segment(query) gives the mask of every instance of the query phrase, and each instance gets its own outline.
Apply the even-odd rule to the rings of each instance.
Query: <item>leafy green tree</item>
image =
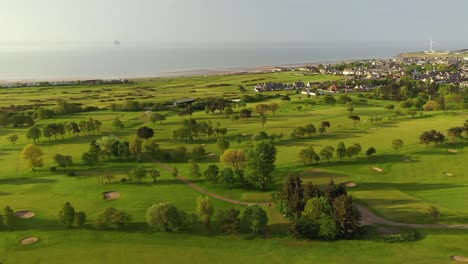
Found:
[[[301,214],[304,209],[304,190],[302,180],[298,175],[289,173],[287,177],[279,194],[280,201],[278,202],[282,204],[281,212],[289,217],[293,217],[297,218],[301,216]]]
[[[130,136],[129,141],[129,149],[130,151],[138,161],[139,157],[139,156],[142,151],[142,146],[143,142],[139,137],[132,135],[134,136]]]
[[[336,99],[331,95],[325,95],[323,99],[322,99],[325,104],[334,105],[336,104]]]
[[[204,147],[201,145],[197,145],[192,148],[192,155],[197,158],[202,157],[206,155],[206,151]]]
[[[82,228],[86,222],[86,214],[84,212],[80,211],[81,212],[76,212],[74,216],[73,222],[73,226],[77,228]]]
[[[229,141],[223,138],[218,138],[217,140],[217,144],[218,148],[222,154],[225,150],[228,149],[230,144]]]
[[[173,177],[177,177],[179,173],[178,169],[175,165],[172,170],[172,175]]]
[[[464,127],[453,127],[448,129],[448,135],[452,137],[452,142],[456,141],[455,140],[455,138],[460,138],[464,130]]]
[[[272,141],[270,140],[265,140],[254,143],[248,151],[248,172],[246,176],[246,180],[253,186],[262,190],[265,190],[268,184],[272,182],[272,173],[275,169],[275,165],[277,150]]]
[[[326,239],[332,240],[336,238],[339,234],[339,231],[337,227],[336,223],[333,218],[329,215],[325,214],[322,214],[319,220],[317,221],[319,225],[319,236]]]
[[[144,150],[152,154],[154,154],[158,151],[159,147],[159,145],[155,139],[151,139],[144,141],[142,145]]]
[[[95,165],[99,162],[99,158],[97,153],[91,152],[87,151],[89,152],[84,152],[82,155],[82,160],[85,165],[91,167]]]
[[[243,170],[245,167],[247,160],[246,154],[245,154],[244,150],[240,149],[226,149],[220,157],[220,161],[225,164],[230,164],[237,171]]]
[[[73,223],[74,223],[75,211],[75,210],[70,203],[71,202],[66,202],[61,209],[58,214],[58,219],[59,223],[68,228],[72,227]]]
[[[98,230],[107,229],[120,230],[125,228],[131,223],[132,219],[131,215],[127,213],[124,211],[120,211],[114,208],[110,207],[105,209],[102,213],[98,214],[96,218],[95,217],[94,225]]]
[[[14,228],[16,224],[16,218],[13,210],[8,206],[6,206],[3,210],[2,221],[3,219],[3,227],[4,225],[7,229],[11,229],[10,230]]]
[[[404,144],[403,140],[399,139],[396,139],[392,141],[392,146],[394,150],[396,150],[400,149],[403,145]]]
[[[356,143],[352,145],[347,147],[346,150],[346,155],[350,158],[354,157],[352,156],[356,156],[361,152],[362,148],[361,145],[357,143]]]
[[[197,198],[197,202],[196,211],[200,219],[207,227],[210,225],[211,219],[214,213],[214,208],[208,196],[200,196]]]
[[[221,170],[221,172],[219,174],[220,182],[221,182],[226,185],[230,188],[234,185],[236,180],[234,171],[230,168],[228,167]]]
[[[119,117],[117,117],[113,119],[112,124],[113,127],[119,130],[122,130],[125,126],[121,120],[120,121]]]
[[[328,161],[333,158],[333,154],[335,150],[334,148],[330,146],[326,146],[319,152],[319,156],[323,159]]]
[[[336,150],[336,155],[341,161],[346,155],[346,148],[344,143],[343,142],[339,142],[339,143]]]
[[[201,177],[200,168],[198,164],[195,159],[190,159],[189,162],[189,170],[191,177],[196,178],[197,178]]]
[[[267,116],[266,115],[262,115],[261,117],[260,115],[260,123],[262,124],[262,128],[264,128],[267,121]]]
[[[325,197],[315,197],[308,200],[305,206],[304,211],[302,215],[309,218],[313,220],[317,220],[321,218],[323,214],[330,215],[332,211],[332,208],[327,198]]]
[[[16,141],[19,139],[18,135],[14,134],[9,136],[8,137],[8,141],[9,141],[13,144],[11,145],[15,145]]]
[[[216,165],[212,164],[208,166],[208,167],[203,173],[204,176],[206,181],[207,181],[214,184],[218,183],[219,179],[219,167]]]
[[[153,123],[153,125],[157,122],[162,123],[162,121],[166,120],[165,116],[161,114],[157,113],[151,113],[149,116],[149,121]]]
[[[280,107],[277,103],[271,103],[269,104],[269,108],[272,112],[274,117],[276,115],[276,111],[278,111]]]
[[[150,138],[152,138],[154,135],[154,130],[146,126],[142,126],[144,127],[140,127],[137,131],[137,136],[140,138],[147,140]]]
[[[54,157],[54,161],[56,162],[58,166],[64,168],[72,166],[73,164],[72,156],[68,155],[66,155],[56,154]]]
[[[312,124],[307,125],[304,129],[304,132],[308,134],[309,137],[313,134],[317,133],[316,132],[316,127]]]
[[[42,158],[44,154],[40,147],[37,146],[33,144],[27,144],[23,149],[21,153],[21,157],[25,160],[26,164],[26,166],[32,169],[32,171],[35,171],[35,168],[42,167],[44,166],[43,158]]]
[[[152,230],[156,231],[171,232],[175,232],[179,230],[182,226],[183,222],[183,215],[179,209],[174,205],[170,203],[161,203],[152,205],[147,211],[146,214],[146,220],[148,225]]]
[[[372,154],[376,153],[376,149],[374,147],[370,147],[366,152],[366,154],[369,158]]]
[[[427,210],[427,214],[435,220],[436,219],[440,216],[440,212],[437,207],[433,206],[430,206]]]
[[[333,200],[332,207],[333,216],[337,227],[341,236],[349,239],[354,238],[358,235],[360,228],[360,222],[361,216],[359,210],[358,210],[354,201],[351,196],[345,195],[341,195]]]
[[[26,131],[26,136],[28,139],[32,139],[35,144],[37,140],[38,142],[42,134],[40,129],[36,126],[32,126],[34,127],[29,128],[27,132]]]
[[[307,148],[303,149],[299,152],[299,158],[303,163],[305,165],[309,165],[315,162],[317,163],[320,159],[319,155],[317,154],[311,145],[310,144]]]
[[[241,219],[240,218],[240,212],[238,209],[234,208],[230,208],[230,209],[218,211],[216,217],[222,231],[228,234],[236,234],[239,232],[240,228]]]
[[[347,117],[352,120],[354,125],[354,127],[356,127],[356,123],[360,121],[360,117],[357,115],[351,115]]]
[[[148,168],[147,173],[152,179],[153,177],[153,183],[156,183],[158,177],[160,177],[160,173],[159,170],[152,168],[154,169],[149,169]]]
[[[143,167],[139,166],[140,167],[136,167],[130,170],[128,175],[131,179],[135,179],[137,182],[141,183],[142,179],[147,176],[147,172]]]
[[[249,228],[251,232],[256,233],[260,233],[264,232],[267,226],[268,222],[268,217],[266,212],[263,208],[256,204],[251,204],[247,206],[247,207],[244,211],[243,216],[242,214],[241,225],[242,225]]]

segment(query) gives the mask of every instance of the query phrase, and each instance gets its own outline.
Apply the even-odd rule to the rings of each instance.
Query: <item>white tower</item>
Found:
[[[430,47],[429,52],[434,52],[433,48],[433,44],[437,44],[436,43],[435,41],[434,43],[431,37],[430,43]]]

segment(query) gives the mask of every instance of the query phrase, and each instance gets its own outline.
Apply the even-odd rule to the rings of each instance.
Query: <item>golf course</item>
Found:
[[[399,102],[381,99],[372,92],[354,92],[312,96],[293,90],[256,92],[252,89],[259,83],[274,82],[332,83],[342,81],[343,76],[315,74],[299,71],[139,79],[121,84],[51,86],[0,88],[0,107],[10,115],[19,113],[33,117],[34,124],[22,125],[7,124],[0,127],[0,210],[8,206],[15,212],[16,218],[11,228],[0,228],[0,264],[23,263],[455,263],[453,256],[468,256],[468,137],[465,131],[459,135],[448,134],[449,128],[466,126],[468,115],[466,110],[434,110],[405,114],[400,109]],[[325,188],[331,180],[346,190],[360,210],[362,227],[354,239],[300,239],[289,235],[293,220],[278,209],[276,195],[283,187],[288,175],[297,175],[303,183]],[[197,213],[197,198],[208,196],[215,213],[233,208],[243,212],[248,204],[257,204],[267,213],[268,222],[263,232],[222,232],[215,216],[208,227],[197,221],[172,232],[157,232],[147,226],[147,211],[153,204],[170,203],[189,215]],[[231,166],[221,159],[224,152],[234,149],[248,150],[260,142],[256,137],[262,133],[273,137],[269,141],[276,148],[276,159],[270,179],[263,185],[241,184],[239,180],[226,184],[209,179],[204,173],[212,164],[222,169]],[[106,140],[131,142],[143,126],[153,131],[148,137],[142,137],[139,152],[122,159],[112,152],[104,152]],[[130,223],[123,228],[95,228],[95,220],[109,206],[132,216]],[[97,128],[75,133],[71,128],[63,133],[44,133],[36,137],[28,136],[32,127],[44,130],[48,125],[87,122],[91,119],[99,121]],[[359,145],[359,152],[339,157],[334,153],[330,158],[301,159],[301,150],[311,147],[318,153],[329,145],[335,150],[342,143],[346,146]],[[66,202],[86,214],[86,221],[78,228],[62,225],[57,216]],[[212,135],[180,136],[177,131],[190,122],[210,124],[214,131]],[[23,150],[30,145],[40,148],[42,164],[29,166]],[[440,142],[421,141],[421,133],[432,130],[440,131],[446,137]],[[402,233],[412,233],[412,239],[391,242],[375,238],[381,235],[396,235]],[[100,154],[94,162],[84,158],[96,144],[100,146]],[[210,98],[223,101],[223,107],[198,106]],[[63,165],[57,164],[57,154],[70,156],[73,162]],[[59,111],[60,104],[80,106],[80,111]],[[136,168],[158,172],[137,177]],[[299,128],[312,124],[313,131],[301,133]],[[152,149],[144,147],[150,141],[158,144]],[[154,112],[165,118],[150,120]],[[277,106],[262,109],[259,104]],[[190,99],[190,104],[174,104]]]

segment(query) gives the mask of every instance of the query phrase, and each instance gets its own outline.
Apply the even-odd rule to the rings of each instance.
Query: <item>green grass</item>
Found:
[[[32,209],[38,214],[33,218],[21,221],[17,230],[12,232],[0,231],[0,263],[16,263],[31,262],[60,263],[76,260],[87,263],[101,263],[108,260],[117,263],[165,262],[224,263],[237,262],[262,263],[267,260],[276,263],[449,263],[451,255],[467,255],[468,232],[464,231],[434,230],[421,230],[420,240],[398,244],[391,244],[368,241],[297,241],[284,237],[288,223],[272,206],[266,208],[270,219],[267,237],[238,236],[234,237],[220,235],[214,230],[195,229],[176,234],[149,233],[144,226],[146,209],[154,203],[170,202],[187,211],[194,212],[195,202],[200,193],[176,180],[164,168],[157,184],[152,184],[152,179],[144,179],[142,184],[122,184],[118,183],[136,163],[115,161],[103,163],[91,169],[81,164],[81,154],[88,149],[90,141],[104,135],[112,135],[124,139],[143,124],[155,128],[155,138],[164,149],[186,146],[189,150],[196,144],[206,144],[207,152],[216,154],[199,160],[202,172],[211,164],[219,164],[219,152],[214,138],[192,143],[174,142],[171,137],[172,131],[180,126],[182,118],[169,113],[167,121],[156,125],[146,122],[144,112],[121,112],[99,111],[66,116],[48,120],[39,120],[37,124],[85,120],[90,116],[103,122],[101,134],[94,136],[73,136],[55,140],[42,139],[39,145],[45,153],[45,167],[34,173],[25,167],[19,156],[21,149],[30,142],[24,137],[26,128],[0,128],[0,207],[9,205],[16,209]],[[328,106],[315,99],[317,106],[303,106],[305,95],[294,95],[289,103],[274,99],[268,102],[276,102],[281,106],[275,117],[269,113],[265,129],[268,133],[284,133],[285,137],[277,144],[278,152],[274,182],[269,191],[263,192],[237,186],[232,189],[194,179],[200,186],[220,195],[244,201],[268,201],[289,172],[298,172],[304,181],[320,185],[327,183],[331,178],[338,183],[352,181],[358,183],[357,187],[349,190],[351,194],[378,214],[392,220],[411,223],[431,223],[435,221],[424,213],[433,204],[441,210],[440,223],[468,223],[468,208],[466,204],[468,177],[464,165],[468,157],[468,139],[460,139],[455,143],[448,142],[439,147],[426,147],[418,143],[418,136],[423,130],[436,129],[444,132],[447,128],[461,125],[468,117],[466,112],[433,112],[421,117],[386,121],[389,112],[382,107],[390,102],[375,100],[355,105],[355,113],[361,116],[361,123],[354,127],[344,105]],[[227,98],[239,98],[238,85],[242,85],[250,90],[255,83],[269,81],[313,81],[335,80],[336,76],[302,76],[300,72],[198,77],[161,78],[141,81],[131,85],[88,87],[22,88],[0,89],[0,106],[27,104],[32,100],[43,100],[52,105],[56,98],[63,98],[88,105],[108,106],[112,102],[123,104],[120,98],[134,97],[141,101],[163,101],[188,97],[223,96]],[[70,201],[76,209],[85,211],[91,220],[106,207],[112,206],[129,212],[135,219],[131,230],[119,232],[99,232],[89,229],[64,231],[55,220],[57,212],[64,201]],[[318,151],[328,145],[335,147],[340,142],[347,144],[360,143],[364,151],[371,146],[377,149],[376,156],[369,158],[362,154],[357,158],[325,161],[306,167],[297,160],[300,149],[310,144]],[[237,144],[234,139],[242,134],[253,135],[263,130],[258,117],[234,123],[222,115],[207,115],[203,112],[195,112],[193,116],[196,120],[209,120],[228,128],[227,138],[233,148],[244,148],[251,136],[241,136],[243,143]],[[288,136],[293,128],[311,123],[318,127],[322,120],[329,120],[333,126],[323,136],[316,134],[309,138],[293,139]],[[56,153],[72,155],[78,177],[66,177],[63,170],[53,173],[47,169],[54,165],[52,158]],[[31,235],[38,236],[41,240],[37,245],[19,246],[18,239]],[[114,201],[102,200],[102,192],[110,190],[121,192],[122,197]],[[111,125],[112,119],[118,116],[125,123],[125,130],[115,131]],[[116,177],[115,183],[99,185],[97,177],[111,174]],[[391,141],[397,138],[404,140],[404,147],[396,152],[391,147]],[[187,163],[170,163],[184,175],[189,176]],[[212,199],[216,210],[230,208],[230,204]],[[19,135],[20,139],[14,147],[6,140],[11,133]],[[384,122],[370,124],[368,118],[383,115]],[[158,167],[153,161],[138,164],[145,167]],[[383,173],[372,170],[373,166],[383,168]],[[207,87],[211,84],[228,84],[227,86]],[[446,149],[457,149],[457,154],[448,153]],[[304,108],[298,112],[297,105]],[[98,102],[111,99],[116,101]]]

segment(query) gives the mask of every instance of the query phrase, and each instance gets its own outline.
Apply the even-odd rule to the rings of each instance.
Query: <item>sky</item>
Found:
[[[267,43],[352,42],[427,42],[430,38],[442,42],[468,42],[468,0],[447,0],[443,1],[425,0],[269,0],[0,0],[0,42],[26,43],[33,42],[103,42],[114,41],[170,44],[177,43]]]

